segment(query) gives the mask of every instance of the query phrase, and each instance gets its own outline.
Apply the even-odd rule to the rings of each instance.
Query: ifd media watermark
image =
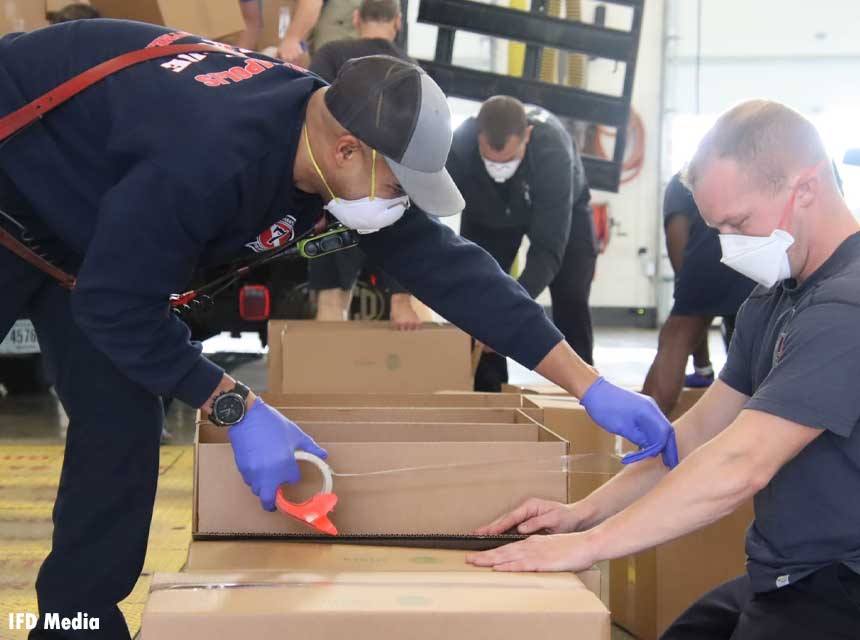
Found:
[[[56,613],[45,613],[44,618],[44,628],[48,630],[99,630],[99,618],[90,616],[83,612],[78,612],[72,617],[63,617]],[[9,612],[8,617],[9,630],[35,629],[38,623],[38,615],[31,612]]]

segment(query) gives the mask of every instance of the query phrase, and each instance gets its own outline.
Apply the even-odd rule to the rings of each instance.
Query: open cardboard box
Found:
[[[353,640],[393,640],[407,637],[411,640],[473,640],[480,637],[496,640],[566,637],[575,631],[577,640],[610,640],[609,611],[575,574],[507,574],[488,571],[381,571],[370,567],[338,572],[247,572],[155,574],[142,621],[143,640],[205,640],[246,637],[258,640],[279,640],[284,637],[320,640],[347,637]]]
[[[523,409],[507,408],[437,407],[323,407],[274,406],[296,423],[302,424],[306,421],[327,422],[339,422],[416,423],[530,424],[542,418],[542,410],[536,406]]]
[[[407,393],[304,393],[292,394],[271,391],[259,394],[269,405],[281,407],[376,407],[432,407],[519,408],[523,405],[521,396],[512,394],[465,392]]]
[[[422,469],[372,475],[335,476],[334,489],[340,500],[331,517],[341,534],[356,536],[464,536],[533,496],[565,502],[568,496],[568,477],[561,457],[568,453],[568,443],[520,411],[508,410],[510,417],[508,424],[456,423],[413,423],[407,420],[374,423],[303,420],[299,424],[328,451],[331,467],[339,474],[361,474],[418,467]],[[196,538],[218,536],[322,536],[301,523],[283,514],[265,512],[236,469],[227,431],[200,420],[196,437],[193,532]],[[308,465],[303,465],[304,478],[288,491],[288,498],[297,503],[310,498],[319,488],[319,474]],[[303,417],[315,417],[309,410]]]
[[[427,323],[416,331],[393,331],[387,321],[325,322],[293,320],[270,320],[268,326],[268,390],[275,393],[422,393],[444,390],[472,390],[470,337],[452,325]]]

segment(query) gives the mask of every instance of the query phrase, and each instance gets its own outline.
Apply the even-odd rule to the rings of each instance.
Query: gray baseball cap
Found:
[[[325,94],[325,104],[334,117],[343,127],[362,141],[382,154],[403,189],[420,208],[434,216],[441,217],[459,214],[465,207],[464,199],[445,168],[452,139],[450,110],[446,98],[438,85],[418,66],[390,56],[374,55],[349,60],[341,69],[335,80]]]

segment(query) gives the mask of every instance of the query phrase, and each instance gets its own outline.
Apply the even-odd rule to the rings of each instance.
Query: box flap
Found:
[[[431,393],[281,393],[274,390],[281,387],[280,378],[274,382],[270,379],[269,386],[272,390],[260,395],[270,405],[280,407],[381,407],[385,408],[398,407],[460,407],[519,408],[522,404],[519,396],[511,394],[487,393],[477,393],[469,391],[443,391]],[[278,377],[280,375],[281,359],[277,356]],[[275,365],[270,358],[270,368]],[[273,322],[270,320],[270,333]],[[270,375],[276,372],[271,370]]]

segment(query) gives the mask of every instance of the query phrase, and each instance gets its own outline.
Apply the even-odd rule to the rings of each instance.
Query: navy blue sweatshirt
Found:
[[[292,179],[295,154],[309,96],[326,83],[313,75],[262,56],[247,57],[235,51],[158,59],[117,73],[68,102],[13,139],[0,152],[0,169],[11,178],[41,223],[36,232],[52,236],[66,246],[79,265],[72,305],[75,318],[93,342],[130,378],[159,395],[174,396],[196,407],[206,402],[224,372],[201,355],[199,344],[191,344],[188,328],[169,312],[168,295],[186,290],[194,269],[271,250],[308,231],[321,215],[322,199],[296,189]],[[519,285],[505,275],[488,254],[413,207],[395,226],[362,238],[362,250],[419,298],[466,332],[532,368],[562,337]],[[73,76],[109,58],[143,47],[193,43],[201,39],[160,27],[124,21],[90,20],[66,23],[25,34],[12,34],[0,39],[0,112],[8,113]]]

